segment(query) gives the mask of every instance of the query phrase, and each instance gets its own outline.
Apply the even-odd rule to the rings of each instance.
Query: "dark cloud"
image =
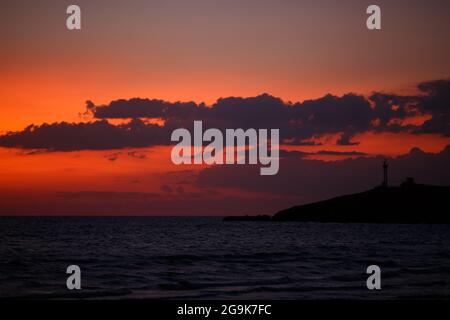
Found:
[[[115,100],[106,105],[96,105],[91,101],[86,101],[86,111],[94,116],[94,118],[103,119],[143,118],[162,118],[167,119],[173,116],[182,118],[191,116],[196,113],[197,109],[200,109],[204,105],[198,105],[193,102],[177,102],[173,103],[162,100],[154,99],[149,99],[134,98],[127,100],[123,99]]]
[[[118,153],[113,153],[115,154],[111,154],[106,156],[109,161],[116,161],[118,159],[119,155]]]
[[[120,151],[118,152],[114,152],[110,154],[105,155],[106,158],[110,161],[115,161],[120,158],[118,157],[127,156],[135,159],[139,159],[142,160],[149,158],[143,153],[141,153],[135,150],[131,150],[133,151],[124,152]]]
[[[126,154],[130,157],[143,160],[143,159],[147,159],[148,158],[147,155],[144,154],[137,151],[131,151],[127,152],[128,153]]]
[[[322,150],[317,152],[314,154],[321,155],[325,155],[344,156],[366,156],[367,154],[362,152],[352,151],[342,151],[344,152],[338,151]]]
[[[175,191],[179,194],[183,194],[185,191],[183,186],[179,185],[180,186],[176,186]]]
[[[439,80],[437,81],[427,82],[419,84],[418,88],[425,94],[420,97],[420,108],[434,116],[429,120],[427,120],[421,127],[414,129],[418,133],[435,133],[442,134],[449,137],[450,135],[450,80]]]
[[[61,123],[45,124],[38,126],[32,125],[19,132],[10,132],[0,137],[0,145],[4,147],[17,147],[27,149],[46,149],[50,151],[98,150],[117,149],[128,147],[146,147],[146,146],[167,144],[170,138],[164,130],[157,125],[145,123],[139,119],[135,119],[129,123],[120,125],[113,125],[104,120],[87,123]]]
[[[305,157],[311,154],[311,153],[300,151],[296,151],[280,150],[279,153],[280,158],[289,158],[287,157],[301,158]]]
[[[346,151],[340,152],[342,151],[321,150],[317,152],[312,152],[294,151],[280,150],[279,153],[280,158],[305,158],[312,155],[321,155],[342,156],[367,156],[367,154],[362,152],[352,151]]]
[[[420,104],[424,111],[428,111],[433,114],[438,114],[447,113],[450,105],[450,79],[440,80],[420,83],[417,88],[422,91],[424,95],[420,97]]]
[[[63,192],[58,194],[62,197],[73,199],[87,198],[100,199],[123,199],[127,200],[136,199],[142,199],[155,198],[159,196],[159,195],[155,193],[133,192],[126,192],[104,191],[80,191],[76,192]]]
[[[358,145],[359,143],[360,142],[352,141],[350,140],[353,138],[352,133],[343,133],[345,134],[341,134],[341,135],[337,141],[336,144],[341,146],[345,146]]]
[[[212,127],[222,129],[231,128],[280,129],[281,139],[287,143],[302,145],[314,143],[310,139],[325,134],[339,134],[337,145],[358,145],[353,136],[359,133],[370,131],[387,132],[433,133],[450,136],[450,79],[419,83],[420,94],[413,96],[402,96],[384,93],[374,93],[369,97],[353,94],[347,94],[340,97],[328,95],[321,98],[292,104],[267,94],[247,98],[235,97],[222,98],[209,107],[204,104],[197,104],[193,102],[168,102],[163,100],[134,98],[127,100],[116,100],[106,105],[96,105],[91,101],[86,102],[86,111],[99,121],[87,123],[56,123],[37,126],[32,125],[19,132],[10,132],[0,136],[0,146],[30,149],[44,149],[57,151],[91,149],[114,149],[130,147],[141,147],[168,144],[171,132],[177,128],[192,128],[194,120],[203,120],[204,129]],[[424,115],[431,116],[423,125],[402,125],[397,121]],[[127,124],[115,125],[108,123],[106,119],[119,119],[133,119]],[[144,118],[157,118],[163,121],[161,126],[145,122]]]
[[[424,113],[424,111],[419,109],[418,104],[419,100],[417,96],[400,96],[392,94],[380,93],[379,92],[371,95],[369,99],[373,105],[373,116],[372,120],[376,120],[378,123],[376,127],[382,130],[386,130],[389,126],[391,119],[403,119],[420,115]]]
[[[172,193],[173,191],[172,187],[168,185],[164,184],[165,185],[161,185],[160,190],[165,193]]]
[[[352,94],[348,94],[341,97],[329,95],[319,99],[313,100],[309,100],[295,104],[292,113],[292,120],[299,125],[294,128],[295,132],[294,135],[308,137],[312,135],[318,135],[328,133],[333,133],[344,132],[350,136],[356,133],[368,130],[373,116],[369,101],[362,96]]]

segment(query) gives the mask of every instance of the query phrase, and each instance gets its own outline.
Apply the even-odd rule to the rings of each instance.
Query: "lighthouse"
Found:
[[[388,187],[388,166],[387,159],[385,159],[383,163],[383,181],[382,186],[384,187]]]

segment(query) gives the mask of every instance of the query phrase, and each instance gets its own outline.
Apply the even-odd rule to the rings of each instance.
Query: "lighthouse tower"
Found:
[[[383,163],[383,181],[382,186],[384,187],[388,187],[388,166],[387,159],[385,159]]]

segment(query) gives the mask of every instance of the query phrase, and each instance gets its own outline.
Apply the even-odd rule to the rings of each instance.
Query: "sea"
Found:
[[[383,299],[450,299],[450,225],[335,224],[331,223],[271,222],[223,222],[221,217],[0,217],[0,299],[7,299],[193,299],[221,299],[318,300],[339,299],[362,300]],[[67,290],[67,267],[71,265],[78,265],[81,271],[81,290]],[[366,283],[369,276],[366,272],[369,265],[376,265],[380,268],[381,290],[368,290]]]

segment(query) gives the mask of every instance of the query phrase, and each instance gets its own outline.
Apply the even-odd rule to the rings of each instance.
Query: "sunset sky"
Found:
[[[382,31],[369,31],[366,27],[368,1],[234,0],[76,1],[82,12],[82,31],[68,31],[65,25],[66,9],[73,1],[40,1],[6,0],[0,4],[0,168],[0,214],[240,214],[269,213],[293,205],[372,187],[380,182],[379,166],[384,156],[392,158],[393,182],[398,183],[407,175],[421,177],[424,183],[450,184],[450,174],[447,165],[450,154],[450,79],[450,1],[375,1],[382,8]],[[234,167],[174,166],[170,159],[170,133],[174,128],[191,126],[195,119],[204,121],[207,126],[222,128],[279,128],[283,141],[279,176],[267,178],[255,174],[258,168],[247,166]]]

